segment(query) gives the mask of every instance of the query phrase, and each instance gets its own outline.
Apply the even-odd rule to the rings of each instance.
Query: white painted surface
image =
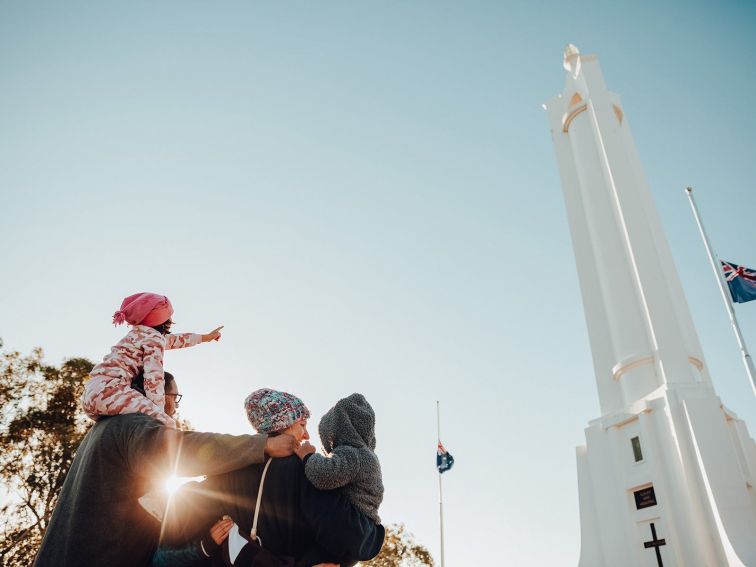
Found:
[[[586,428],[586,445],[577,449],[580,506],[582,567],[658,565],[656,551],[643,545],[651,539],[651,522],[666,545],[659,547],[664,566],[721,566],[756,565],[756,447],[743,422],[723,407],[713,388],[674,263],[618,95],[607,91],[596,56],[583,56],[571,45],[565,51],[566,84],[563,93],[546,103],[565,197],[590,340],[602,415]],[[638,509],[633,493],[653,485],[657,504]],[[630,439],[639,436],[644,458],[636,463]]]

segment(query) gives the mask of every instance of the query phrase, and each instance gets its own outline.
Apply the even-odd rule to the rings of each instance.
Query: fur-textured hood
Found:
[[[327,455],[312,454],[305,456],[305,474],[311,483],[320,490],[331,490],[343,487],[346,496],[358,510],[376,523],[380,523],[378,509],[382,501],[384,492],[380,463],[374,451],[376,445],[375,434],[375,413],[363,395],[356,393],[338,401],[323,417],[319,424],[320,437]]]
[[[347,445],[357,448],[366,447],[373,451],[376,447],[375,430],[375,412],[362,394],[355,393],[338,401],[322,418],[319,424],[319,434],[325,450],[330,453],[337,446]]]

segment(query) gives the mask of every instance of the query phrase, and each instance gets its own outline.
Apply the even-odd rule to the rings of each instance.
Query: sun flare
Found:
[[[179,477],[172,475],[165,480],[163,484],[163,488],[168,495],[173,495],[180,487],[191,479],[183,477]]]

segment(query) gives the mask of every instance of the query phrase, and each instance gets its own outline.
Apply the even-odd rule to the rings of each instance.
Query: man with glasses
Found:
[[[178,476],[216,475],[265,461],[265,456],[282,457],[292,455],[298,445],[292,436],[230,435],[177,430],[165,426],[152,417],[142,414],[125,414],[100,418],[82,440],[67,475],[35,561],[34,567],[149,567],[160,538],[160,523],[140,505],[138,499],[152,488],[154,482],[174,474]],[[174,377],[166,372],[166,414],[174,414],[181,398]]]
[[[165,393],[164,391],[165,402],[164,409],[166,414],[171,417],[175,415],[182,397],[182,394],[178,393],[178,388],[174,376],[168,372],[164,372],[164,385]]]

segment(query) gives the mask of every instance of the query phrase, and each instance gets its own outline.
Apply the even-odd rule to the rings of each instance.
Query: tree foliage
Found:
[[[16,352],[0,351],[0,470],[0,480],[5,490],[0,497],[0,564],[9,567],[29,566],[40,543],[76,449],[89,426],[88,420],[80,410],[79,401],[85,380],[93,366],[91,362],[82,358],[68,359],[58,367],[44,363],[42,349],[36,349],[26,356]]]
[[[405,525],[399,524],[386,527],[386,538],[380,553],[372,560],[368,562],[361,562],[360,565],[364,567],[434,567],[434,561],[429,551],[423,546],[415,542],[412,534],[406,530]]]

